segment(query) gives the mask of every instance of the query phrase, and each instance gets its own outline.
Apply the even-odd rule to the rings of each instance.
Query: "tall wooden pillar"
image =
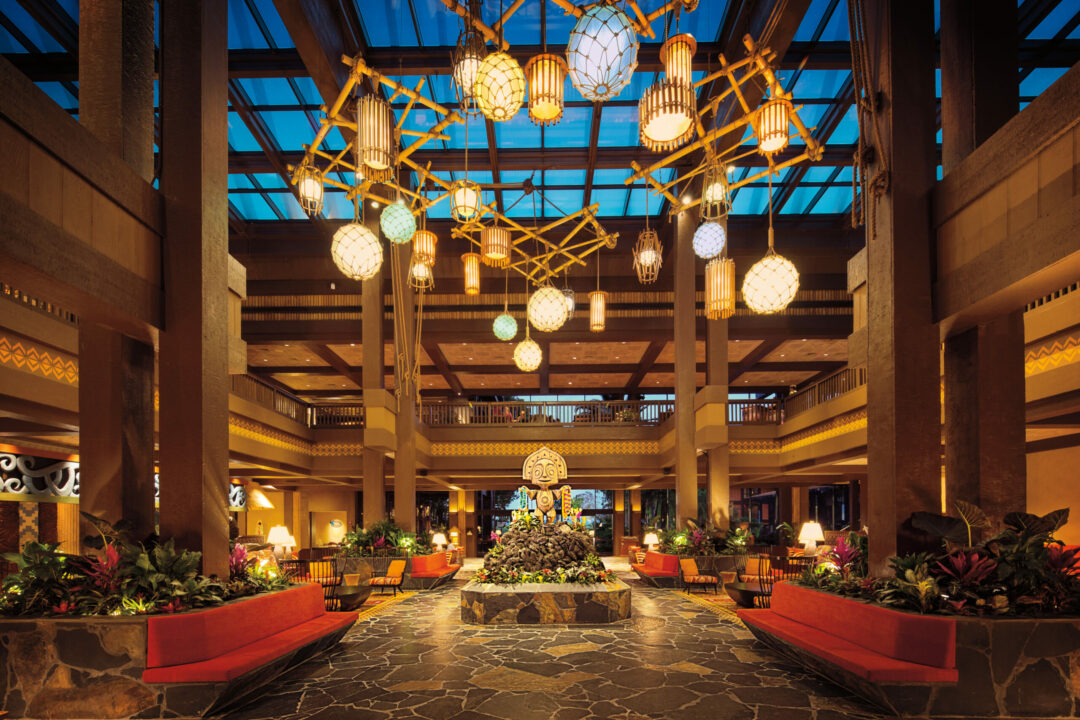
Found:
[[[642,539],[642,505],[641,490],[636,489],[630,491],[630,506],[629,510],[631,519],[631,534],[638,539]]]
[[[464,549],[465,556],[471,557],[476,555],[477,542],[475,524],[475,492],[471,491],[458,490],[450,492],[450,529],[458,531],[457,546]]]
[[[866,197],[871,218],[867,225],[868,271],[868,425],[869,555],[872,569],[883,571],[888,557],[897,554],[899,538],[912,511],[934,511],[940,507],[940,423],[938,330],[933,321],[931,301],[931,231],[929,193],[935,178],[935,109],[933,4],[928,0],[912,0],[901,3],[872,3],[866,7],[870,65],[876,73],[869,91],[881,93],[876,130],[884,147],[876,147],[868,178],[883,170],[882,159],[888,159],[888,184],[884,193]]]
[[[162,191],[166,201],[167,234],[163,264],[165,327],[160,337],[160,520],[162,536],[176,539],[178,546],[203,552],[203,572],[225,576],[228,569],[228,524],[227,520],[228,456],[227,271],[228,267],[227,182],[228,177],[227,110],[227,6],[216,0],[164,0],[161,4]]]
[[[154,532],[154,347],[102,326],[84,320],[79,332],[80,386],[80,509],[114,523],[124,520],[133,538],[141,539]],[[79,119],[96,137],[125,160],[148,182],[153,181],[154,108],[153,97],[154,50],[154,4],[152,0],[81,0],[79,16]],[[93,534],[92,528],[84,527],[82,535]]]
[[[612,518],[613,526],[613,549],[612,554],[618,556],[621,552],[622,540],[624,536],[625,516],[625,494],[623,489],[615,489],[613,492],[613,514]]]
[[[730,527],[730,445],[726,442],[721,446],[709,449],[706,454],[707,458],[706,496],[708,505],[708,519],[717,529],[726,530]],[[707,320],[706,355],[707,383],[711,386],[720,388],[721,393],[726,399],[728,391],[728,319]]]
[[[945,339],[945,421],[946,499],[950,508],[957,499],[975,503],[994,518],[1026,507],[1025,386],[1023,317],[1021,308],[1007,315]],[[1016,4],[1005,2],[984,3],[973,0],[943,0],[941,6],[942,104],[942,166],[946,175],[966,157],[1018,111]]]
[[[682,212],[677,217],[675,225],[674,258],[675,291],[674,306],[675,382],[675,458],[676,524],[681,527],[688,519],[696,522],[698,518],[698,473],[695,437],[696,351],[696,279],[695,256],[692,249],[692,238],[694,230],[694,219],[691,212]]]
[[[396,450],[394,460],[394,518],[397,524],[408,532],[415,532],[416,520],[416,450],[415,439],[416,431],[415,394],[420,390],[415,385],[407,390],[406,380],[398,371],[395,390],[399,392],[396,422]],[[395,339],[395,366],[399,365],[396,354],[401,348],[405,348],[411,361],[415,359],[415,317],[414,292],[407,282],[408,269],[411,256],[411,244],[391,246],[391,252],[397,253],[401,268],[402,284],[394,289]]]
[[[362,381],[366,405],[370,393],[381,392],[384,387],[384,316],[385,312],[384,297],[384,273],[381,269],[374,277],[362,282]],[[381,451],[367,446],[366,442],[362,452],[363,492],[363,524],[368,527],[386,518],[385,470],[385,454]],[[365,225],[378,237],[380,232],[377,213],[371,211],[365,215]],[[384,269],[388,259],[384,259]]]

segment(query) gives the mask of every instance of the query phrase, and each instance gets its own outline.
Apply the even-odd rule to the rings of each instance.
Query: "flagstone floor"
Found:
[[[482,627],[461,623],[458,598],[462,580],[441,589],[416,595],[355,626],[332,653],[310,662],[255,703],[229,716],[230,720],[276,719],[319,720],[382,718],[564,720],[662,718],[704,720],[864,720],[883,717],[857,699],[777,658],[740,626],[666,590],[648,588],[633,580],[633,618],[611,626],[544,626]]]

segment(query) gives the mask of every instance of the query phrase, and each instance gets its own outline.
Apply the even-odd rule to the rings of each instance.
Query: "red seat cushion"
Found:
[[[692,575],[685,578],[686,582],[690,584],[718,584],[718,577],[707,575]]]
[[[355,622],[357,612],[340,613],[325,613],[320,616],[237,648],[226,653],[197,662],[161,667],[148,667],[142,674],[143,683],[162,683],[221,682],[232,680],[281,656]],[[269,618],[257,618],[265,621]]]
[[[642,572],[650,576],[677,577],[679,573],[678,556],[649,551],[645,555],[644,569]]]
[[[411,576],[416,577],[439,577],[449,573],[447,561],[445,553],[435,553],[427,556],[413,556],[412,563]]]
[[[678,577],[679,574],[677,570],[667,571],[659,569],[655,566],[650,566],[646,564],[635,564],[637,563],[631,565],[632,569],[642,574],[652,577]]]
[[[441,577],[453,574],[462,567],[458,564],[446,564],[445,561],[440,565],[433,567],[429,565],[427,570],[419,571],[415,570],[415,563],[411,576],[417,578],[426,578]]]
[[[744,622],[759,628],[791,644],[801,648],[871,682],[957,683],[958,671],[954,668],[944,668],[909,662],[884,655],[818,629],[782,616],[770,609],[739,609],[738,616]]]
[[[378,576],[370,579],[370,585],[389,586],[400,585],[402,581],[402,576]]]

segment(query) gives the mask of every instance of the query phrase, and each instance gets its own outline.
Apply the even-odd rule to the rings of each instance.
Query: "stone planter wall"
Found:
[[[629,618],[631,613],[631,588],[621,581],[606,583],[574,584],[523,583],[514,585],[469,582],[461,591],[461,620],[473,624],[584,624],[611,623]]]

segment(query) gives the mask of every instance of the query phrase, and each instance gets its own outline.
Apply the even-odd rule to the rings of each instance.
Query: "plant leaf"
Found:
[[[921,511],[911,514],[911,524],[914,528],[924,531],[932,536],[941,538],[953,542],[962,542],[966,540],[967,534],[965,523],[960,519],[929,512]]]
[[[983,529],[991,526],[990,520],[984,512],[976,505],[958,499],[954,504],[954,506],[961,519],[971,527]]]

